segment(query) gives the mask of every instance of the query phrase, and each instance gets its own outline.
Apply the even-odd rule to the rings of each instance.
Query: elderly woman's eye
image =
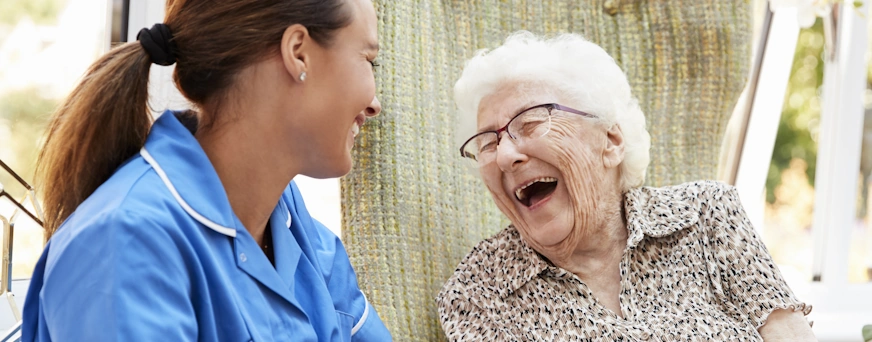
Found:
[[[536,129],[536,127],[542,122],[537,122],[529,121],[531,122],[526,122],[521,125],[520,132],[523,133],[530,133]]]
[[[543,124],[547,121],[538,119],[532,120],[526,120],[520,124],[516,131],[518,135],[523,136],[527,136],[527,137],[536,135],[540,130],[544,128]]]
[[[495,150],[496,146],[497,145],[495,141],[491,141],[491,142],[484,143],[480,148],[479,151],[482,152],[487,152]]]

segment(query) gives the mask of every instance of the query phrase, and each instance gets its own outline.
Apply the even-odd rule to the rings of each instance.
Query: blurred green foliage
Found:
[[[822,20],[818,20],[812,27],[801,30],[798,40],[781,119],[779,125],[771,163],[768,173],[766,187],[767,200],[770,204],[775,202],[775,188],[781,184],[781,177],[782,171],[788,168],[792,159],[797,158],[804,160],[808,166],[806,171],[810,185],[814,183],[817,149],[816,135],[818,131],[821,108],[820,95],[822,87],[824,63],[823,59],[824,41]]]
[[[57,21],[57,16],[62,7],[66,2],[66,0],[2,0],[0,3],[0,24],[4,24],[14,26],[21,19],[28,15],[32,20],[38,24],[45,24]]]
[[[11,148],[12,159],[3,160],[28,182],[32,184],[36,159],[41,139],[48,119],[58,103],[55,99],[44,98],[36,87],[23,90],[10,92],[0,96],[0,125],[8,127],[12,138],[2,144],[4,148]],[[18,185],[14,179],[0,168],[0,183],[4,184],[7,192],[16,197],[24,196],[24,188]]]
[[[5,138],[0,143],[3,161],[27,181],[32,183],[36,157],[38,153],[39,142],[48,118],[57,105],[57,100],[45,98],[37,87],[0,93],[0,129],[9,130],[4,132]],[[4,41],[5,35],[22,20],[28,18],[38,25],[54,25],[58,20],[58,16],[68,0],[0,0],[0,46]],[[14,179],[4,171],[0,169],[0,182],[4,185],[7,192],[18,198],[24,195],[24,188],[18,185]],[[0,66],[1,69],[9,66]]]

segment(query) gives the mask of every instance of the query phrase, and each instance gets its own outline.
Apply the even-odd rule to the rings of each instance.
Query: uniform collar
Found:
[[[627,218],[628,240],[628,248],[634,248],[646,237],[663,237],[698,223],[700,208],[691,205],[689,199],[699,197],[695,187],[678,187],[656,188],[645,187],[632,189],[624,194],[624,205]],[[473,266],[479,268],[483,276],[475,287],[479,289],[489,288],[494,290],[500,298],[506,298],[534,278],[549,269],[554,277],[567,277],[572,275],[558,268],[534,250],[523,240],[515,227],[511,225],[482,245],[477,246],[473,253],[483,253],[498,257],[488,257],[484,263]],[[496,248],[504,250],[497,254]],[[493,281],[492,286],[484,284]]]
[[[210,161],[193,134],[196,126],[186,114],[166,111],[158,119],[152,127],[146,142],[140,153],[156,172],[176,200],[190,216],[212,230],[231,237],[236,237],[237,231],[246,229],[236,220],[223,185]],[[279,205],[283,209],[273,215],[279,215],[283,225],[290,227],[290,214],[286,206]]]
[[[302,251],[298,243],[291,233],[290,228],[293,221],[289,208],[283,195],[283,198],[274,210],[269,220],[273,241],[273,249],[275,264],[274,268],[293,294],[294,290],[294,276]],[[275,246],[282,246],[282,248],[275,248]]]

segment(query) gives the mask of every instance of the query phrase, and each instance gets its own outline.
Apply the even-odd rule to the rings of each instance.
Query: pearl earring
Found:
[[[306,77],[306,72],[302,72],[300,75],[300,80],[301,82],[305,81]]]

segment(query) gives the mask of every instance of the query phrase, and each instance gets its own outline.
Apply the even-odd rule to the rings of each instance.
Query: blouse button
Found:
[[[646,330],[642,330],[639,335],[640,340],[644,341],[648,341],[651,337],[652,336],[651,332]]]
[[[244,263],[245,262],[247,261],[247,255],[246,257],[245,253],[240,253],[239,255],[240,261]]]

